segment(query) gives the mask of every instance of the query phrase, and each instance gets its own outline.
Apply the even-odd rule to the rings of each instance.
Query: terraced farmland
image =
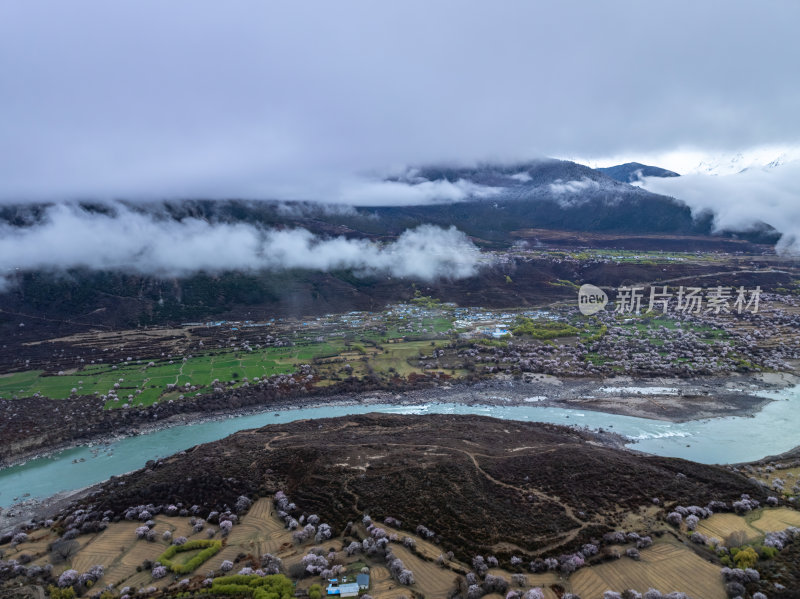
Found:
[[[667,542],[661,542],[648,549],[642,550],[640,562],[625,558],[580,570],[570,578],[572,592],[588,599],[600,598],[606,590],[624,591],[630,588],[644,593],[650,588],[657,588],[663,592],[682,591],[691,596],[706,599],[727,599],[719,567],[704,560],[687,547]]]

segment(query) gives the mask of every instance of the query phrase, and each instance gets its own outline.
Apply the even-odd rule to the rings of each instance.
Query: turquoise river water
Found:
[[[46,497],[61,491],[78,489],[142,467],[148,460],[169,455],[199,444],[217,440],[240,430],[302,419],[315,419],[373,412],[412,414],[436,413],[457,414],[477,414],[512,420],[535,421],[610,430],[630,438],[632,448],[657,455],[679,457],[705,463],[731,463],[754,460],[786,451],[800,444],[800,386],[763,394],[773,400],[752,417],[730,417],[675,423],[599,412],[526,405],[468,405],[453,403],[435,403],[409,406],[386,404],[352,405],[332,405],[261,413],[174,427],[117,441],[109,446],[77,447],[19,465],[0,470],[0,506],[9,506],[17,498]]]

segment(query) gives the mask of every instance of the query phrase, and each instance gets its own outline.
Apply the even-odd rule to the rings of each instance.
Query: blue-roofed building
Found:
[[[357,584],[360,590],[366,590],[369,588],[370,578],[369,574],[358,574],[356,578]]]
[[[332,580],[326,589],[328,595],[337,595],[341,597],[357,597],[359,592],[359,584],[357,583],[338,584],[337,580]]]

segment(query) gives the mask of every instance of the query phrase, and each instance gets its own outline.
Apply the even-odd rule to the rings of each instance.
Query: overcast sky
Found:
[[[732,152],[763,145],[796,145],[800,142],[799,1],[758,2],[511,2],[374,2],[158,1],[4,0],[0,5],[0,199],[5,201],[99,197],[300,197],[333,200],[355,175],[433,161],[517,160],[549,155],[599,160],[609,156],[655,156],[678,152]]]

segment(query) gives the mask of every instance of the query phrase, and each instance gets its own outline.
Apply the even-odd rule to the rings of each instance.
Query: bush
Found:
[[[574,336],[579,333],[578,329],[568,324],[556,322],[540,322],[534,321],[526,317],[522,317],[512,331],[515,336],[521,336],[526,335],[538,340],[545,340],[568,336]]]
[[[218,595],[241,595],[255,599],[294,599],[294,586],[290,579],[279,574],[263,577],[256,575],[247,576],[241,575],[225,576],[214,579],[211,586],[211,593]]]
[[[222,546],[221,541],[215,540],[193,540],[180,545],[172,545],[163,553],[159,557],[157,561],[171,571],[178,574],[185,574],[190,573],[221,550]],[[176,554],[183,552],[197,550],[198,548],[203,550],[184,564],[175,563],[172,560]]]
[[[48,594],[51,599],[74,599],[76,596],[74,589],[71,586],[66,588],[61,589],[52,585],[48,586]]]
[[[741,569],[752,568],[758,561],[758,555],[752,547],[749,546],[737,552],[733,558],[737,567]]]
[[[314,584],[309,588],[308,593],[309,599],[321,599],[322,594],[322,590],[320,584]]]
[[[779,552],[778,548],[761,545],[758,549],[758,553],[762,559],[773,559]]]

